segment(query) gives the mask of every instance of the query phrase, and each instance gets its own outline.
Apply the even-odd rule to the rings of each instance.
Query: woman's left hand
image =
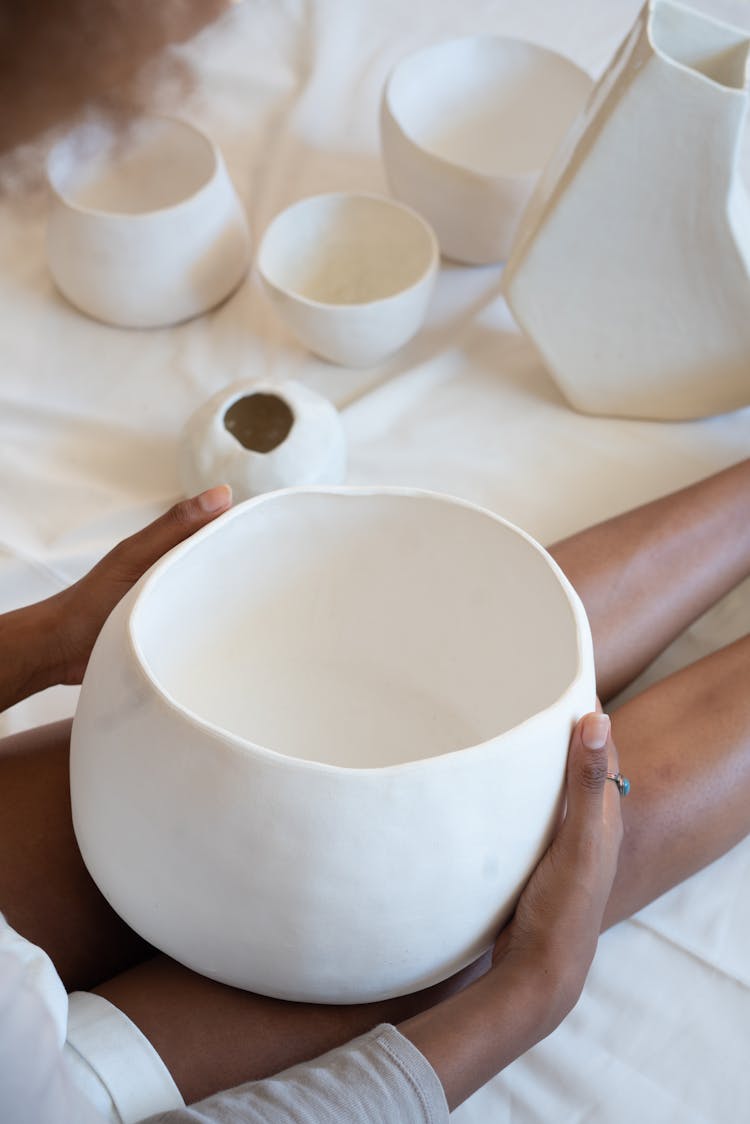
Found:
[[[139,579],[161,556],[231,507],[231,488],[221,485],[190,499],[180,502],[148,526],[121,542],[78,582],[46,600],[0,617],[0,710],[41,689],[56,684],[77,684],[81,682],[96,639],[110,612]]]

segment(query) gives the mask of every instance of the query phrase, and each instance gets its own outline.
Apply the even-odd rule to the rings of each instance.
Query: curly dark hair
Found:
[[[0,152],[5,151],[75,113],[84,105],[98,100],[115,107],[130,104],[137,109],[144,99],[149,77],[143,78],[144,67],[169,44],[185,40],[218,16],[228,5],[229,0],[0,0],[0,104],[6,107],[0,117]]]

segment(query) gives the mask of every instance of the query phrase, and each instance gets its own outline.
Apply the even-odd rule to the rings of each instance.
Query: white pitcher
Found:
[[[590,103],[547,169],[525,215],[504,279],[505,294],[519,323],[530,336],[565,395],[576,408],[590,413],[665,419],[686,419],[720,413],[750,404],[750,198],[740,178],[739,151],[747,100],[747,68],[750,34],[667,0],[650,0],[590,98]]]

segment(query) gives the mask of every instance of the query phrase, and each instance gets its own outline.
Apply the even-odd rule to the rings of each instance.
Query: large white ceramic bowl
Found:
[[[99,122],[82,125],[53,147],[46,166],[53,196],[47,235],[48,266],[56,284],[65,297],[81,311],[101,321],[125,327],[153,327],[171,324],[196,316],[217,305],[239,285],[249,266],[250,244],[247,220],[217,147],[204,134],[184,121],[154,116],[137,121],[123,134]]]
[[[434,285],[440,255],[435,236],[426,221],[408,207],[384,197],[359,193],[335,193],[305,198],[279,214],[268,227],[260,247],[257,262],[265,287],[283,320],[300,341],[321,357],[345,366],[359,367],[377,364],[405,344],[421,328]]]
[[[447,41],[418,50],[398,63],[387,81],[381,107],[381,137],[384,162],[392,192],[424,215],[436,231],[443,255],[461,262],[480,265],[507,259],[523,212],[544,167],[584,105],[592,89],[592,80],[572,62],[553,51],[519,40],[486,34]]]
[[[86,673],[72,735],[71,790],[76,836],[89,871],[114,908],[150,942],[197,971],[234,985],[287,999],[347,1002],[376,999],[425,987],[471,962],[491,941],[547,844],[559,811],[569,737],[575,721],[595,704],[591,637],[580,601],[550,556],[523,532],[481,508],[432,493],[360,488],[282,490],[247,501],[175,549],[154,567],[111,615],[99,637]]]

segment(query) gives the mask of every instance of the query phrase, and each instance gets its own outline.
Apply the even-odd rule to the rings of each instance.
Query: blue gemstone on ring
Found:
[[[619,793],[621,797],[627,796],[630,791],[630,781],[620,773],[607,772],[605,776],[616,784]]]

